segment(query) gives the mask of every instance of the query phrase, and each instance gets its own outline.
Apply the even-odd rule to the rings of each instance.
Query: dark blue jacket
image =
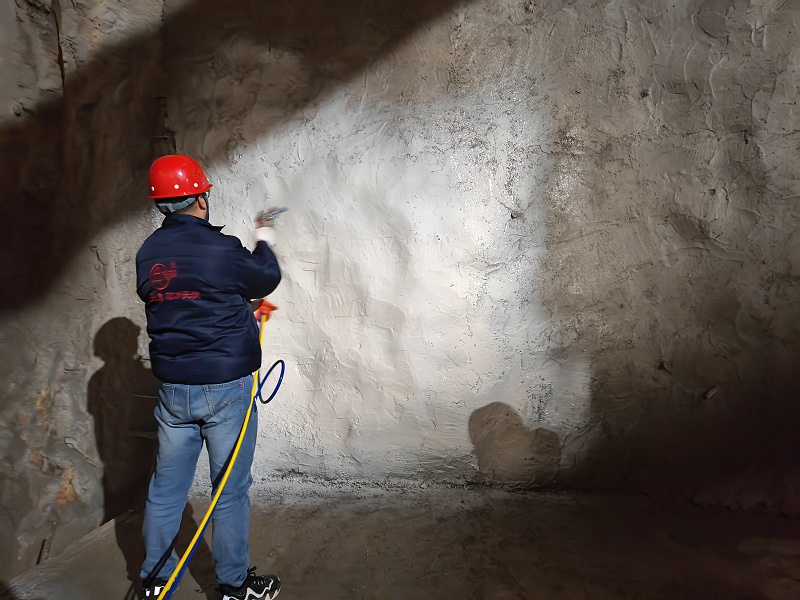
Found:
[[[153,373],[163,382],[187,384],[214,384],[233,380],[250,374],[260,367],[261,357],[257,326],[249,301],[266,296],[274,290],[280,282],[281,274],[275,255],[265,242],[259,242],[252,253],[243,247],[238,238],[221,233],[221,227],[212,226],[205,220],[189,215],[176,214],[166,218],[161,226],[143,243],[136,256],[138,296],[145,302]]]

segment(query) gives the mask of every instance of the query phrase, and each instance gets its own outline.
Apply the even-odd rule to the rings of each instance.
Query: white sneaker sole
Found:
[[[266,589],[263,594],[257,594],[251,590],[248,590],[243,600],[259,600],[263,599],[272,600],[280,593],[280,587],[276,590],[272,591],[270,589]],[[227,595],[223,595],[222,600],[241,600],[235,597]]]

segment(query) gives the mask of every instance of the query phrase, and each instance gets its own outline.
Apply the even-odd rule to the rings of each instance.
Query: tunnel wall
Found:
[[[211,220],[252,246],[250,220],[259,208],[286,204],[277,248],[285,279],[270,299],[281,307],[268,324],[265,366],[282,357],[288,369],[279,398],[261,410],[255,480],[292,476],[324,478],[660,491],[698,502],[797,513],[796,385],[792,376],[798,357],[797,130],[798,8],[780,1],[645,1],[386,1],[236,2],[152,2],[22,3],[1,8],[2,80],[2,176],[15,184],[3,211],[2,371],[6,387],[0,407],[1,578],[31,566],[47,546],[54,553],[143,493],[153,454],[150,412],[156,383],[149,372],[142,304],[135,299],[133,254],[160,221],[143,196],[147,167],[154,156],[175,150],[198,157],[212,178]],[[198,491],[207,484],[201,464]]]

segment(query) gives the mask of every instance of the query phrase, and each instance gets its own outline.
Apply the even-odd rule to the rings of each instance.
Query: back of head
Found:
[[[196,201],[199,196],[208,192],[212,186],[209,182],[205,172],[198,162],[189,156],[181,155],[166,155],[155,160],[151,166],[149,174],[149,197],[154,200],[158,209],[166,215],[173,214],[189,207]]]

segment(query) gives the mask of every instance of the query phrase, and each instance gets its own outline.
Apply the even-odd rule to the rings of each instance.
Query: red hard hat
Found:
[[[183,155],[167,155],[154,160],[149,172],[149,198],[158,199],[197,195],[207,191],[212,187],[204,171],[198,162],[190,157]]]

